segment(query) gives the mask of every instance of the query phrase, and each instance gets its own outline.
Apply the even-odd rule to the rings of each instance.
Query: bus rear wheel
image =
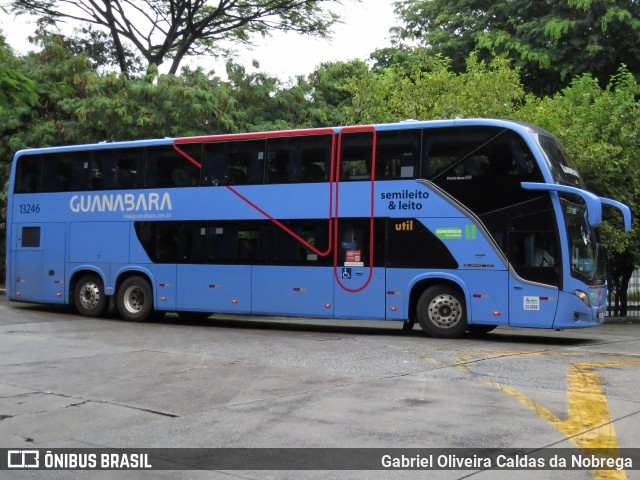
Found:
[[[95,274],[88,274],[81,277],[76,284],[74,291],[74,301],[77,311],[82,315],[92,317],[99,317],[104,311],[107,305],[107,299],[104,293],[104,287],[101,278]]]
[[[417,308],[417,315],[418,321],[424,332],[431,337],[442,338],[457,338],[464,334],[468,328],[464,295],[458,289],[444,285],[433,285],[423,292],[418,301]]]
[[[139,276],[133,276],[124,280],[118,290],[117,299],[117,307],[121,317],[125,320],[130,321],[145,321],[153,311],[153,299],[151,287],[147,280]]]

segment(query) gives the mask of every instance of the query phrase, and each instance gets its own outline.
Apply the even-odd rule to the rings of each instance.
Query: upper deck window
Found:
[[[375,180],[394,180],[418,178],[419,174],[419,165],[421,134],[421,130],[400,130],[396,131],[385,131],[377,133],[376,163]]]
[[[41,178],[40,191],[47,192],[59,192],[79,190],[86,190],[88,187],[88,182],[90,166],[90,151],[81,151],[79,152],[66,152],[54,153],[43,155],[43,162],[41,168]]]
[[[308,183],[330,181],[332,139],[330,135],[321,136],[303,136],[272,138],[267,141],[268,151],[266,183]]]
[[[422,171],[424,178],[431,180],[479,215],[530,199],[532,194],[521,188],[521,181],[543,181],[543,177],[532,153],[522,138],[513,131],[494,127],[459,127],[424,131]]]
[[[34,193],[39,191],[40,169],[41,168],[40,155],[24,155],[18,158],[16,177],[15,193]]]
[[[145,186],[155,188],[166,188],[195,186],[199,184],[200,174],[200,167],[176,151],[171,144],[157,147],[148,147],[146,150],[145,173]],[[201,145],[195,144],[191,144],[182,146],[183,151],[191,156],[200,157]]]
[[[264,168],[264,163],[266,147],[264,140],[245,140],[232,142],[213,142],[204,144],[202,181],[205,186],[253,184],[263,184]]]
[[[143,153],[145,149],[139,148],[131,148],[127,149],[113,149],[97,150],[93,153],[91,173],[91,190],[105,190],[128,189],[138,188],[141,182]]]

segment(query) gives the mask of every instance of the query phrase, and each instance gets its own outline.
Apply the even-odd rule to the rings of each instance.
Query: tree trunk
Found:
[[[621,276],[620,285],[620,289],[621,307],[620,316],[627,316],[628,312],[628,293],[629,283],[631,278],[634,271],[634,266],[629,266],[624,269]]]

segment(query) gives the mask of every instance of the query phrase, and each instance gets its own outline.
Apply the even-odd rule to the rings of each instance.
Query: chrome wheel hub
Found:
[[[428,309],[430,322],[439,327],[446,328],[452,327],[459,323],[462,317],[462,306],[456,297],[446,294],[441,294],[433,298],[430,303]]]

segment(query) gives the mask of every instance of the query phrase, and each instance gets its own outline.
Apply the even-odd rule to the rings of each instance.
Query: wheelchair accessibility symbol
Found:
[[[352,277],[352,270],[351,268],[343,267],[341,277],[342,275],[342,279],[351,279]]]

